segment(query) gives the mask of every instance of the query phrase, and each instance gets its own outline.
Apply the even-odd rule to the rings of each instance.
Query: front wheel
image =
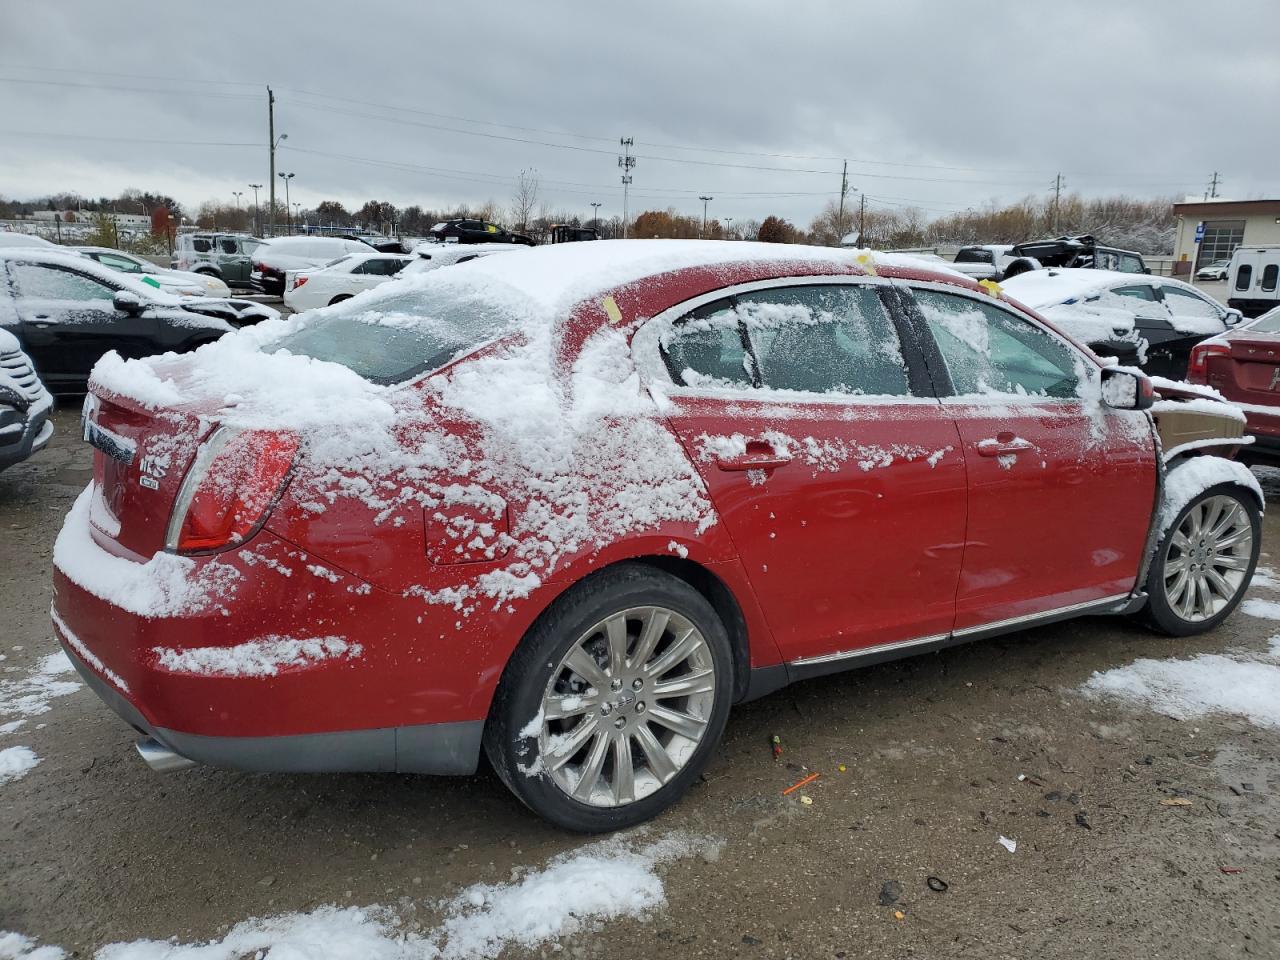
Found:
[[[1161,537],[1147,577],[1148,606],[1142,615],[1150,626],[1173,636],[1186,636],[1211,630],[1223,621],[1240,602],[1254,572],[1261,545],[1260,509],[1250,493],[1230,483],[1211,487],[1184,507]]]
[[[724,730],[733,688],[732,658],[726,630],[710,603],[687,583],[640,564],[630,564],[600,573],[567,592],[532,629],[510,660],[496,694],[485,735],[486,754],[506,785],[535,812],[563,828],[590,833],[623,829],[650,819],[679,799],[704,769]]]

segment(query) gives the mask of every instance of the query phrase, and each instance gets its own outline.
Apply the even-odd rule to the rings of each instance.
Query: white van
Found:
[[[1280,245],[1241,246],[1236,249],[1231,259],[1228,271],[1228,306],[1238,309],[1247,317],[1256,317],[1280,304]]]

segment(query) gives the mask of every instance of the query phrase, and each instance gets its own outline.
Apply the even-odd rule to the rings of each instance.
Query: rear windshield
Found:
[[[381,384],[401,383],[423,372],[437,369],[455,358],[515,328],[519,319],[508,309],[478,292],[419,287],[378,298],[373,305],[331,307],[310,319],[298,329],[263,347],[270,351],[282,350],[344,365],[368,381]]]
[[[1276,333],[1280,333],[1280,309],[1274,309],[1264,314],[1252,323],[1248,325],[1248,329],[1254,332]]]

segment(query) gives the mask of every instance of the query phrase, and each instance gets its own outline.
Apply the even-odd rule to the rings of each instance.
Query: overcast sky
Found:
[[[491,199],[506,206],[519,170],[535,168],[554,210],[622,212],[617,138],[636,140],[631,213],[658,206],[701,215],[700,194],[711,195],[710,215],[746,219],[779,213],[804,226],[839,189],[841,158],[848,158],[851,195],[864,190],[870,203],[920,206],[931,215],[1047,191],[1058,170],[1071,191],[1159,196],[1202,192],[1217,169],[1225,197],[1280,196],[1280,5],[1271,0],[1225,4],[1068,1],[1060,4],[964,2],[600,2],[370,3],[306,2],[104,3],[0,1],[0,195],[23,199],[64,189],[95,197],[133,187],[162,191],[193,207],[267,182],[266,84],[276,90],[280,170],[295,172],[291,198],[308,206],[329,198],[356,206],[369,199],[433,207]]]

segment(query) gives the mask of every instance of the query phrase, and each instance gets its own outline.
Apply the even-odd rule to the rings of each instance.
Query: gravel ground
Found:
[[[1226,716],[1185,721],[1075,692],[1093,673],[1146,656],[1163,658],[1239,649],[1262,651],[1280,624],[1238,613],[1212,634],[1184,640],[1156,637],[1121,619],[1085,619],[801,684],[733,712],[725,741],[704,782],[644,834],[656,838],[678,829],[725,839],[720,856],[677,860],[662,868],[667,904],[643,918],[618,920],[532,950],[512,949],[503,956],[1013,957],[1274,957],[1280,955],[1280,732]],[[488,771],[466,780],[391,776],[264,776],[197,769],[163,777],[148,770],[132,751],[133,735],[82,687],[0,740],[0,747],[28,745],[43,759],[26,777],[0,785],[0,925],[85,956],[111,941],[175,937],[184,942],[215,938],[240,919],[338,905],[393,904],[405,917],[427,916],[436,901],[478,881],[498,882],[585,843],[535,820]],[[90,476],[89,448],[77,441],[74,410],[57,415],[58,435],[45,453],[0,475],[1,679],[19,679],[55,648],[48,625],[50,555],[59,520]],[[785,798],[781,790],[815,770],[822,778]],[[1276,518],[1264,521],[1264,553],[1280,539]],[[767,738],[779,735],[784,755],[774,760]],[[947,881],[946,893],[927,889],[929,875]],[[1253,596],[1280,600],[1280,592],[1255,586]],[[1016,853],[997,845],[999,836],[1017,839]]]

